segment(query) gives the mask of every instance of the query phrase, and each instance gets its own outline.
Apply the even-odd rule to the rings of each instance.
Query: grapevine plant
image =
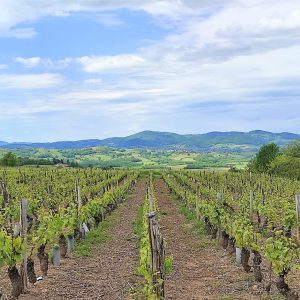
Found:
[[[278,289],[282,294],[287,295],[291,292],[289,287],[285,281],[285,277],[293,267],[300,269],[294,262],[297,258],[300,258],[300,250],[292,239],[288,237],[285,237],[282,230],[278,230],[280,231],[275,231],[274,235],[266,240],[265,247],[265,255],[267,259],[271,262],[273,269],[274,273],[278,276],[276,283]]]
[[[14,233],[13,228],[19,223],[20,215],[20,200],[24,198],[28,200],[27,221],[27,243],[26,250],[28,258],[27,266],[29,281],[33,283],[37,280],[34,270],[34,256],[37,255],[40,260],[40,267],[43,275],[47,275],[48,267],[49,250],[55,246],[60,246],[62,255],[63,251],[62,247],[66,247],[66,237],[75,236],[80,223],[86,222],[91,225],[96,225],[95,218],[102,214],[103,210],[115,208],[118,202],[123,200],[127,192],[132,186],[139,175],[139,172],[124,170],[111,170],[87,169],[83,170],[73,169],[58,169],[52,168],[34,169],[26,167],[20,169],[10,168],[4,170],[0,175],[0,265],[6,266],[13,285],[12,296],[16,299],[23,291],[22,280],[17,266],[22,262],[25,251],[25,246],[21,237]],[[79,183],[82,202],[82,207],[78,209],[78,193],[75,189],[75,182]]]
[[[230,253],[233,253],[232,244],[242,249],[242,263],[245,271],[249,272],[251,268],[249,264],[250,252],[254,254],[252,267],[254,271],[255,279],[260,282],[264,279],[260,267],[263,254],[272,265],[274,273],[280,278],[276,286],[281,292],[286,294],[288,289],[285,284],[284,279],[299,257],[299,250],[293,240],[292,236],[293,230],[297,224],[294,199],[296,194],[300,194],[300,182],[264,175],[250,175],[246,172],[230,173],[218,172],[174,171],[162,174],[170,190],[187,205],[192,206],[197,202],[196,209],[202,219],[204,219],[210,230],[218,226],[222,233],[223,238],[229,239],[229,243],[223,243],[224,248],[231,248]],[[220,201],[216,201],[216,197],[219,192],[222,196]],[[252,195],[252,205],[250,205],[250,195]]]

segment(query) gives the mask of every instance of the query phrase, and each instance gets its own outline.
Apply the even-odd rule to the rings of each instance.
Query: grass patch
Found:
[[[148,255],[145,253],[141,252],[143,245],[144,233],[145,235],[144,228],[144,219],[145,217],[144,206],[143,204],[139,206],[137,214],[135,218],[132,223],[133,225],[134,233],[137,237],[136,242],[137,240],[137,244],[139,251],[139,259],[136,271],[137,279],[133,286],[131,286],[130,291],[131,297],[134,299],[152,299],[148,297],[152,293],[152,289],[149,285],[149,283],[145,276],[141,270],[145,270],[143,255]]]
[[[180,207],[179,208],[181,213],[185,215],[185,216],[189,221],[193,221],[195,219],[195,215],[194,212],[189,210],[187,206],[180,204]]]
[[[143,205],[142,205],[138,208],[138,212],[136,217],[134,221],[132,222],[134,227],[134,234],[138,236],[139,240],[141,238],[143,230],[143,216],[144,218],[143,211]]]
[[[111,228],[116,222],[118,215],[113,215],[115,216],[110,215],[108,218],[103,221],[96,227],[90,230],[84,239],[77,241],[74,250],[74,255],[78,257],[83,256],[85,257],[90,256],[93,249],[96,245],[99,245],[104,243],[111,239],[111,233],[109,232]]]
[[[187,206],[186,206],[180,202],[178,202],[179,204],[179,209],[182,214],[187,218],[187,220],[191,221],[193,225],[193,230],[197,235],[201,236],[205,235],[205,224],[204,220],[200,219],[201,220],[196,220],[196,215],[194,211],[190,211]]]
[[[172,273],[171,272],[173,268],[173,265],[174,259],[173,255],[169,255],[165,257],[165,261],[164,266],[165,264],[165,270],[166,274]]]
[[[195,223],[197,234],[197,235],[202,236],[206,235],[205,224],[204,220],[202,219],[199,220],[194,222],[197,222]]]

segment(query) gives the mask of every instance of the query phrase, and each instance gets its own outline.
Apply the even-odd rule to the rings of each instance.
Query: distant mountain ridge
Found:
[[[101,140],[95,139],[72,141],[63,141],[44,143],[7,143],[0,140],[0,147],[9,149],[30,148],[34,148],[57,149],[61,150],[86,148],[104,146],[115,148],[133,149],[134,148],[172,150],[205,151],[254,151],[264,144],[274,142],[282,146],[293,140],[300,139],[300,134],[288,133],[289,132],[275,133],[259,130],[247,132],[240,132],[236,131],[226,132],[211,132],[203,134],[188,134],[184,135],[167,132],[145,131],[141,132],[125,137],[114,137]]]

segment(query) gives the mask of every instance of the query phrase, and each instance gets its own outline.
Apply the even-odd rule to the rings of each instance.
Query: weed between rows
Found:
[[[120,217],[121,214],[119,206],[117,209],[97,226],[89,231],[85,237],[85,238],[76,242],[74,250],[74,257],[85,257],[90,256],[92,251],[95,246],[98,246],[108,241],[112,238],[111,229],[116,223]],[[132,192],[125,196],[124,204],[126,202],[132,193]]]
[[[85,257],[90,256],[93,249],[96,245],[99,245],[104,243],[111,239],[111,235],[109,231],[112,226],[116,223],[116,217],[114,216],[115,217],[110,216],[109,218],[103,221],[96,227],[90,230],[86,236],[83,240],[80,240],[76,243],[74,251],[74,255],[78,257],[84,256]]]
[[[175,200],[180,211],[186,218],[188,221],[192,222],[193,226],[193,231],[197,233],[197,235],[201,236],[205,236],[206,234],[205,228],[205,224],[203,220],[196,220],[196,215],[194,211],[190,211],[187,206],[186,206],[180,202]],[[173,197],[172,197],[173,199],[175,198]]]

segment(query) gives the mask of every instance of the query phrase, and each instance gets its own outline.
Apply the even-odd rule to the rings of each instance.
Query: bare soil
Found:
[[[138,258],[137,242],[134,233],[133,221],[136,217],[138,209],[144,198],[146,184],[146,180],[140,180],[135,186],[129,198],[114,211],[108,218],[114,219],[112,227],[108,230],[111,238],[102,244],[95,247],[89,257],[67,258],[62,260],[61,266],[57,268],[50,266],[48,276],[42,281],[29,287],[30,293],[19,297],[23,300],[32,300],[53,299],[57,300],[64,299],[106,299],[110,300],[125,299],[130,299],[130,289],[138,279],[135,274]],[[0,277],[0,285],[7,284],[7,279]],[[37,273],[39,274],[39,266],[36,266]]]
[[[225,251],[217,240],[212,240],[210,236],[199,234],[199,228],[194,221],[190,221],[182,214],[180,205],[173,198],[162,179],[155,179],[155,188],[158,205],[160,212],[160,224],[167,247],[167,256],[173,255],[173,266],[171,271],[167,276],[165,284],[166,290],[166,299],[187,300],[205,299],[210,300],[228,300],[243,299],[247,300],[270,299],[276,300],[283,299],[273,286],[269,294],[264,289],[265,283],[255,283],[253,272],[245,273],[241,266],[236,266],[234,258]],[[57,268],[50,266],[48,275],[44,280],[29,286],[30,293],[19,297],[23,300],[34,300],[93,299],[104,299],[108,300],[123,299],[133,299],[146,300],[135,291],[142,286],[142,279],[136,275],[136,271],[139,255],[137,247],[137,238],[134,233],[133,222],[136,218],[138,210],[145,196],[146,180],[142,180],[137,183],[127,201],[120,205],[107,219],[113,221],[109,231],[111,238],[96,246],[89,257],[69,258],[63,259],[61,266]],[[10,285],[7,274],[1,269],[0,276],[0,285],[5,293],[2,299],[8,299]],[[299,272],[294,271],[289,273],[288,282],[294,290],[300,289]],[[264,276],[268,275],[268,267],[264,260],[262,268]],[[36,266],[36,273],[40,275],[39,266]]]
[[[209,236],[203,234],[199,234],[194,222],[189,220],[181,213],[179,205],[170,194],[163,180],[155,179],[155,188],[158,206],[160,213],[160,224],[163,235],[167,245],[167,251],[166,255],[172,255],[174,260],[172,271],[167,276],[165,284],[166,290],[166,299],[190,300],[203,299],[247,299],[251,300],[262,299],[282,299],[273,286],[269,295],[264,289],[264,285],[255,282],[253,272],[245,273],[241,266],[236,266],[234,258],[227,253],[216,240],[212,240]],[[265,275],[268,270],[263,270]]]

